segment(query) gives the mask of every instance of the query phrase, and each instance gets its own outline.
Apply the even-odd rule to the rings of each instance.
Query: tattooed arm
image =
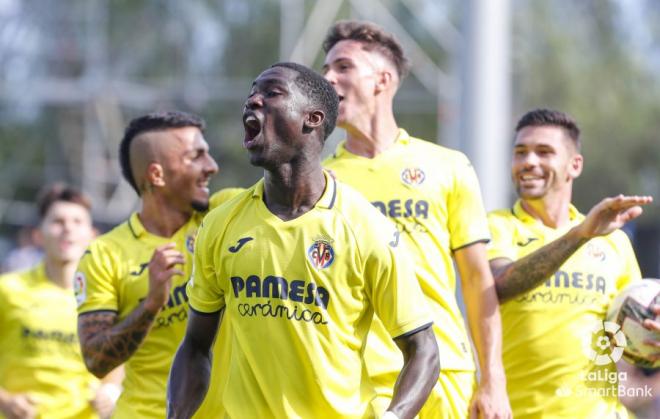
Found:
[[[514,262],[505,258],[498,258],[490,260],[490,265],[496,285],[497,293],[501,303],[536,288],[550,276],[581,246],[593,237],[606,235],[621,227],[627,222],[641,215],[643,209],[639,206],[652,202],[652,198],[647,196],[626,196],[620,195],[612,198],[606,198],[592,208],[583,221],[556,240],[546,245],[532,253]]]
[[[169,243],[156,249],[149,264],[149,290],[146,298],[122,321],[116,324],[117,314],[113,311],[98,311],[81,314],[78,319],[78,330],[82,354],[88,370],[101,379],[116,367],[127,361],[140,346],[150,329],[158,312],[167,302],[171,286],[171,278],[175,275],[185,275],[177,266],[185,262],[184,256],[176,249],[174,243]]]

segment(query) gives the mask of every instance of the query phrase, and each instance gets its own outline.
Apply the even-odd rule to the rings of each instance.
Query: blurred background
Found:
[[[132,117],[157,109],[179,109],[200,113],[208,122],[207,140],[222,169],[212,187],[250,186],[262,173],[249,165],[242,149],[241,107],[253,79],[262,69],[279,60],[295,60],[319,69],[324,59],[319,47],[329,25],[339,18],[370,19],[398,35],[413,63],[412,75],[404,82],[395,104],[399,124],[419,137],[464,150],[476,165],[488,209],[510,205],[513,199],[509,184],[508,169],[512,131],[517,119],[528,109],[544,106],[561,109],[575,116],[582,127],[586,168],[576,185],[575,202],[583,212],[608,194],[651,194],[660,200],[660,63],[660,2],[649,0],[469,0],[323,0],[160,0],[140,1],[118,0],[0,0],[0,259],[19,243],[29,241],[29,231],[18,233],[35,221],[33,198],[46,182],[61,180],[80,186],[93,197],[95,219],[102,230],[124,219],[137,205],[136,195],[120,177],[116,151],[125,125]],[[660,205],[654,203],[630,229],[645,276],[660,277]],[[329,154],[343,134],[337,129],[325,150]]]
[[[476,165],[488,210],[511,205],[514,198],[509,183],[509,160],[515,122],[526,111],[536,107],[551,107],[573,114],[582,128],[586,170],[576,183],[574,202],[584,212],[605,196],[619,194],[651,194],[657,199],[629,229],[645,277],[660,277],[660,2],[649,0],[320,0],[66,0],[0,0],[0,256],[5,271],[38,257],[39,251],[32,246],[31,228],[37,219],[32,200],[44,184],[61,180],[82,188],[93,198],[96,223],[102,231],[123,220],[137,205],[137,198],[120,174],[116,151],[125,126],[131,118],[155,110],[178,109],[198,113],[209,122],[206,137],[221,168],[211,187],[250,186],[262,173],[249,165],[242,147],[241,107],[255,76],[276,61],[298,61],[320,69],[324,58],[320,46],[327,29],[338,18],[372,19],[399,37],[412,61],[413,70],[396,97],[397,121],[414,135],[465,151]],[[330,154],[344,133],[337,129],[324,150]]]

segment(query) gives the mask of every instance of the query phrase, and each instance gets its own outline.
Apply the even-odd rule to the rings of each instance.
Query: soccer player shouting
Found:
[[[245,145],[251,163],[264,168],[264,178],[248,190],[212,212],[205,218],[197,240],[193,280],[188,285],[191,311],[187,332],[173,364],[168,391],[169,417],[188,418],[204,397],[210,374],[222,376],[227,383],[220,393],[207,395],[220,398],[225,416],[258,418],[315,417],[364,417],[375,416],[369,403],[374,394],[365,374],[362,354],[368,329],[375,312],[403,354],[404,362],[387,415],[411,419],[422,406],[438,377],[438,353],[425,305],[411,265],[393,226],[363,197],[323,172],[319,158],[324,142],[335,126],[338,99],[331,85],[318,74],[299,64],[279,63],[261,73],[254,82],[244,107]],[[227,362],[210,372],[209,351],[219,328],[219,342],[229,354]]]

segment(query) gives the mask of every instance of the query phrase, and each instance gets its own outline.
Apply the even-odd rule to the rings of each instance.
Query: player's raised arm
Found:
[[[167,393],[167,418],[188,418],[192,416],[201,404],[208,389],[211,369],[211,351],[216,332],[220,326],[221,312],[211,313],[198,313],[191,309],[189,312],[189,316],[186,334],[175,356],[169,377]]]
[[[551,275],[584,244],[593,237],[606,235],[621,227],[627,222],[641,215],[642,211],[641,206],[652,202],[652,197],[648,196],[620,196],[605,198],[593,207],[582,222],[554,241],[526,256],[514,262],[505,258],[498,258],[490,260],[490,265],[493,272],[499,299],[504,302],[535,288]]]
[[[115,324],[118,316],[116,312],[107,310],[94,311],[80,314],[78,320],[78,331],[83,357],[86,365],[90,372],[101,378],[130,358],[140,346],[151,327],[158,312],[167,302],[171,285],[171,278],[175,275],[184,275],[179,266],[185,262],[183,255],[175,247],[172,242],[156,249],[149,264],[149,291],[146,299],[139,304],[125,320]]]

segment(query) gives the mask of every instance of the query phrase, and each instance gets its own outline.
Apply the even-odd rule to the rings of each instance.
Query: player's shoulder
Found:
[[[430,158],[440,158],[450,163],[457,163],[461,164],[469,162],[469,160],[465,154],[461,151],[437,144],[433,142],[410,136],[408,139],[409,147],[417,152],[422,152]]]
[[[88,247],[86,254],[91,253],[95,254],[104,253],[108,253],[120,255],[126,252],[131,252],[133,248],[131,245],[137,240],[138,236],[136,229],[139,228],[131,224],[131,218],[136,217],[133,215],[129,219],[123,222],[95,238]]]
[[[364,197],[364,195],[352,187],[340,181],[336,181],[337,187],[336,209],[344,221],[354,230],[362,232],[372,232],[379,235],[385,227],[388,230],[395,226],[375,207]]]
[[[40,268],[43,269],[40,264],[33,267],[12,272],[7,273],[0,275],[0,293],[13,292],[28,288],[41,279],[38,274]]]
[[[232,200],[232,199],[246,190],[245,188],[235,187],[221,189],[216,192],[210,197],[209,202],[209,208],[213,209],[223,204]]]
[[[237,188],[223,189],[216,194],[223,193],[222,202],[218,205],[214,207],[208,212],[204,218],[203,223],[205,226],[211,224],[215,225],[219,223],[225,223],[244,208],[252,200],[257,183],[249,188]]]
[[[606,239],[612,243],[615,247],[619,248],[625,246],[630,246],[631,242],[629,237],[622,229],[617,229],[612,232],[606,236]]]
[[[513,212],[512,208],[503,208],[501,209],[493,210],[487,213],[487,220],[491,228],[495,227],[504,228],[515,228],[519,221]]]
[[[111,245],[115,243],[120,243],[124,241],[129,237],[135,237],[134,229],[129,219],[117,225],[106,232],[100,235],[91,242],[96,245],[105,246]]]

